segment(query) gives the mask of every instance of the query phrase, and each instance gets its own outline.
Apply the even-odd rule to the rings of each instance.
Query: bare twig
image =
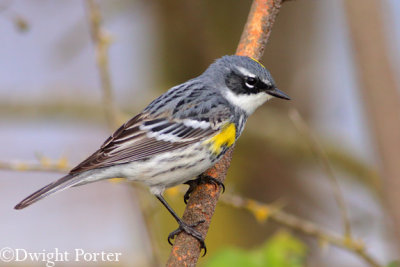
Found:
[[[105,31],[101,26],[102,19],[100,9],[98,5],[95,0],[87,0],[87,5],[91,35],[95,46],[97,67],[98,69],[101,81],[101,85],[103,92],[103,104],[108,125],[113,130],[118,124],[118,115],[117,110],[114,103],[113,93],[109,69],[108,49],[111,43],[111,37]]]
[[[68,161],[65,157],[55,160],[49,159],[45,157],[41,157],[38,162],[20,162],[22,161],[14,162],[10,162],[0,161],[0,169],[4,170],[19,171],[33,171],[52,172],[56,172],[65,173],[72,168],[68,163]]]
[[[99,5],[95,0],[87,0],[88,14],[92,38],[95,45],[97,65],[99,72],[101,81],[101,85],[103,93],[103,103],[108,125],[111,130],[118,127],[120,123],[118,117],[119,112],[114,103],[112,83],[111,82],[109,68],[109,62],[108,51],[111,41],[110,35],[105,32],[101,25],[102,19]],[[140,196],[132,191],[131,197],[138,203],[144,217],[144,222],[146,226],[147,235],[149,240],[150,248],[149,264],[152,266],[159,266],[158,250],[155,244],[154,235],[149,231],[150,223],[149,213],[147,209],[143,204],[143,201],[138,201]]]
[[[265,44],[266,44],[272,28],[273,23],[280,8],[282,0],[254,0],[250,12],[249,16],[240,41],[236,54],[241,55],[250,56],[258,60],[262,56]],[[198,187],[191,195],[183,216],[183,220],[188,223],[193,223],[202,220],[206,221],[199,225],[197,229],[205,238],[219,197],[219,190],[212,185],[205,184]],[[196,265],[200,252],[200,244],[196,239],[186,233],[182,233],[177,236],[166,266],[192,266]],[[233,146],[220,161],[212,168],[205,173],[223,182],[230,164],[233,151]]]
[[[351,226],[346,205],[342,191],[341,191],[339,183],[333,171],[330,163],[328,157],[320,144],[316,138],[312,133],[309,128],[307,124],[296,109],[291,109],[289,113],[290,118],[298,130],[305,138],[308,142],[311,148],[316,156],[320,161],[325,171],[328,176],[332,186],[335,199],[339,208],[341,215],[342,220],[345,233],[345,236],[351,238]]]
[[[250,212],[254,215],[258,222],[262,223],[269,219],[279,224],[295,230],[304,234],[315,237],[320,241],[339,247],[354,253],[366,261],[370,266],[377,267],[382,266],[367,252],[363,242],[360,240],[355,240],[349,236],[345,236],[329,231],[314,223],[300,218],[292,214],[283,211],[281,203],[273,204],[266,204],[231,193],[226,193],[220,199],[221,203],[237,208],[244,209]],[[38,163],[18,162],[14,163],[6,162],[0,162],[0,169],[15,171],[31,171],[54,172],[66,173],[71,167],[68,163],[68,160],[64,157],[57,160],[50,159],[46,157],[40,157]],[[180,186],[178,192],[183,194],[186,188]],[[156,244],[152,243],[152,247],[155,248]],[[148,219],[148,215],[146,215],[144,220]],[[154,242],[151,238],[150,242]],[[155,253],[159,252],[155,249]]]
[[[315,224],[285,212],[279,206],[269,205],[252,200],[243,198],[239,196],[226,194],[220,199],[223,203],[252,212],[260,222],[269,219],[305,234],[312,236],[318,239],[353,252],[372,266],[377,267],[381,266],[367,252],[363,242],[355,240],[348,233],[344,236],[326,230]],[[275,17],[280,7],[281,0],[255,0],[247,24],[236,54],[252,56],[258,60],[261,56]],[[108,122],[113,128],[117,121],[113,101],[111,84],[108,69],[108,60],[107,53],[109,42],[102,31],[100,25],[101,17],[97,6],[94,1],[87,0],[91,17],[92,36],[96,46],[98,67],[100,72]],[[192,195],[183,218],[190,223],[205,218],[206,222],[200,229],[202,233],[206,234],[220,193],[213,186],[205,185],[197,189]],[[200,250],[196,240],[182,233],[177,239],[168,262],[169,266],[185,265],[192,266],[197,262]],[[42,157],[38,163],[18,163],[0,162],[0,169],[19,171],[33,171],[66,172],[71,168],[65,158],[58,160],[52,160]],[[209,174],[223,181],[231,159],[233,148],[226,155],[215,167],[208,171]]]
[[[279,205],[270,205],[253,200],[244,198],[236,195],[226,193],[221,198],[222,203],[235,207],[244,209],[254,214],[258,221],[263,222],[269,219],[277,223],[285,226],[307,235],[315,237],[320,241],[328,243],[352,252],[373,267],[382,267],[383,265],[379,264],[366,250],[364,243],[360,240],[356,240],[347,235],[342,236],[342,235],[329,231],[312,222],[300,218],[294,215],[288,213],[282,210]]]

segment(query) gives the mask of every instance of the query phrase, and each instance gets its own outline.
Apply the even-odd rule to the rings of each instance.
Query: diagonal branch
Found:
[[[311,221],[306,220],[284,211],[277,205],[273,205],[262,203],[252,199],[248,199],[235,194],[227,194],[221,197],[221,202],[230,206],[246,210],[254,214],[258,221],[263,222],[269,219],[281,225],[285,226],[298,232],[315,238],[322,243],[326,243],[347,250],[365,261],[370,267],[382,267],[382,265],[375,260],[368,252],[363,241],[354,239],[352,236],[347,235],[343,235],[327,230]]]
[[[239,209],[243,209],[253,214],[258,222],[262,223],[268,220],[274,221],[280,225],[285,226],[298,232],[318,239],[321,243],[325,243],[339,247],[353,253],[364,260],[372,267],[382,267],[368,252],[362,240],[355,240],[352,236],[344,235],[327,230],[315,223],[301,218],[282,210],[282,206],[280,203],[274,204],[267,204],[235,194],[227,193],[220,198],[220,203]],[[13,162],[0,161],[0,170],[21,171],[31,171],[54,172],[66,173],[71,167],[65,157],[55,160],[45,157],[41,157],[37,163],[25,162]],[[167,192],[178,189],[178,193],[185,193],[182,187],[178,188],[170,188]],[[143,210],[149,213],[148,208]],[[148,214],[145,219],[149,218]]]
[[[261,58],[277,14],[278,14],[282,0],[254,0],[250,12],[249,16],[236,52],[237,55],[250,56],[257,60]],[[191,195],[183,216],[183,220],[189,224],[202,220],[206,221],[196,228],[205,238],[219,197],[219,189],[210,184],[206,184],[197,187]],[[182,233],[177,236],[166,266],[193,266],[197,263],[200,252],[200,246],[198,241],[187,233]],[[233,152],[233,146],[217,164],[206,172],[209,175],[216,178],[222,182],[225,180],[226,174],[230,164]]]

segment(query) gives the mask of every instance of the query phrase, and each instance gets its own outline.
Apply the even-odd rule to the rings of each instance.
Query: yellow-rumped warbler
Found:
[[[207,182],[222,185],[219,181],[211,177],[200,175],[206,170],[214,165],[235,142],[242,132],[247,118],[254,110],[272,97],[290,99],[286,94],[277,89],[269,72],[256,60],[243,56],[224,56],[216,61],[200,76],[172,88],[149,104],[141,113],[131,119],[123,125],[105,141],[101,148],[69,172],[69,174],[37,191],[16,205],[14,209],[22,209],[47,196],[68,188],[108,178],[124,177],[130,180],[143,182],[149,186],[151,191],[162,203],[178,222],[179,228],[168,236],[168,241],[182,230],[198,239],[203,249],[205,247],[203,237],[193,228],[201,222],[191,225],[184,223],[166,202],[162,195],[166,188],[185,183],[191,185],[184,198],[185,203],[196,184]]]

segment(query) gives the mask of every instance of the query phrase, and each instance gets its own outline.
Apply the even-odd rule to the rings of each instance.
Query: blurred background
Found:
[[[208,254],[198,262],[200,266],[256,266],[396,266],[394,261],[399,258],[400,196],[400,101],[398,94],[400,23],[400,2],[396,0],[318,0],[299,0],[284,2],[274,26],[262,63],[271,71],[279,88],[291,96],[291,102],[273,100],[261,108],[250,118],[245,131],[237,145],[226,182],[226,198],[219,203],[206,239]],[[103,105],[104,88],[111,91],[118,111],[113,113],[121,123],[142,110],[149,102],[172,86],[198,75],[215,59],[227,54],[234,54],[252,1],[122,0],[93,2],[62,0],[0,0],[0,247],[20,248],[32,252],[83,249],[89,252],[122,252],[120,262],[88,262],[84,264],[96,266],[162,266],[171,252],[166,236],[178,226],[171,216],[145,188],[122,181],[104,181],[68,190],[21,211],[13,210],[13,206],[29,194],[59,177],[96,150],[116,127],[108,122]],[[321,235],[307,234],[301,226],[287,227],[270,213],[273,208],[279,212],[283,211],[326,231]],[[167,199],[180,215],[184,209],[182,187],[166,191]],[[44,266],[41,262],[27,261],[21,262],[0,262],[0,266]],[[232,194],[249,204],[244,208],[233,207]],[[323,234],[338,236],[341,249]],[[83,262],[59,262],[57,266],[80,266]],[[339,184],[343,197],[338,192],[335,181]],[[348,213],[348,219],[343,219],[343,213]]]

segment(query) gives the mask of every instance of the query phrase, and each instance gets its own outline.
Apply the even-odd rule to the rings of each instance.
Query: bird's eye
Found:
[[[249,88],[254,88],[255,84],[256,86],[257,80],[257,79],[253,77],[246,77],[245,81],[245,85]]]

